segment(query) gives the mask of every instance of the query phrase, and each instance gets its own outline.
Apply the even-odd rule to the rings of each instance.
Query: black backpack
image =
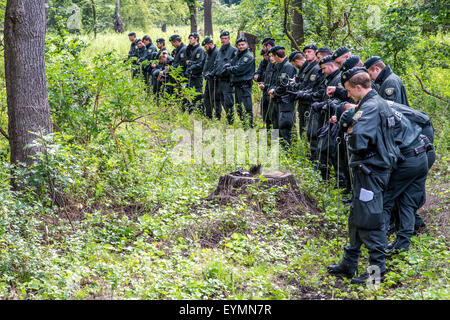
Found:
[[[433,144],[434,138],[434,129],[432,125],[431,119],[429,117],[425,112],[411,108],[411,107],[387,100],[389,106],[395,111],[399,112],[409,120],[414,123],[418,124],[422,129],[422,134],[425,135]]]

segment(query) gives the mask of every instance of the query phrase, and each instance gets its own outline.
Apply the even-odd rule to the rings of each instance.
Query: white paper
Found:
[[[360,193],[359,200],[360,200],[364,202],[372,201],[374,194],[372,191],[362,188],[360,189]]]

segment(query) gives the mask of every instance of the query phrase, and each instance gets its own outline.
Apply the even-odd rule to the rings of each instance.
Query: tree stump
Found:
[[[239,196],[252,193],[247,188],[248,185],[255,184],[261,184],[257,187],[265,190],[274,186],[285,187],[277,193],[277,206],[279,210],[287,214],[293,211],[298,211],[300,207],[303,209],[299,211],[317,212],[317,200],[299,188],[293,174],[289,172],[283,172],[279,171],[267,173],[260,175],[252,175],[251,173],[243,171],[236,172],[227,174],[220,177],[217,187],[207,198],[207,200],[216,201],[222,204],[232,203],[239,200]]]

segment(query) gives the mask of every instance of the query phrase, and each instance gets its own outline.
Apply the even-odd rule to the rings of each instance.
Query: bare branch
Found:
[[[429,95],[446,102],[449,103],[450,101],[449,99],[442,97],[436,94],[434,94],[430,92],[425,89],[421,80],[418,76],[414,70],[413,73],[418,80],[421,86],[423,92],[424,92]]]

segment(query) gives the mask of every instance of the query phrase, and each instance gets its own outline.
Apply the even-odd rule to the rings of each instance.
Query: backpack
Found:
[[[432,143],[434,140],[434,129],[431,120],[428,115],[424,111],[416,110],[410,107],[391,101],[387,100],[389,106],[395,111],[399,112],[405,116],[408,120],[419,125],[422,129],[422,134],[428,137],[428,138]]]

